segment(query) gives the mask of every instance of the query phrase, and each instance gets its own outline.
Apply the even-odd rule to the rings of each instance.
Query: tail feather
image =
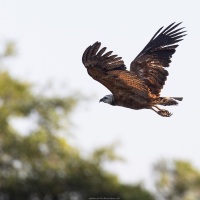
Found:
[[[176,100],[181,101],[183,100],[183,97],[169,97]]]
[[[167,106],[174,105],[178,105],[178,102],[176,101],[181,101],[184,99],[181,97],[159,97],[155,103],[160,105]]]

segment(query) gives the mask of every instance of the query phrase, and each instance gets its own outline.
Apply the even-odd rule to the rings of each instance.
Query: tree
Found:
[[[200,198],[200,171],[199,171],[192,166],[189,162],[178,160],[171,161],[161,160],[155,165],[154,170],[157,178],[156,181],[156,185],[160,198],[168,200],[199,200]]]
[[[77,104],[79,100],[76,95],[69,95],[65,97],[51,96],[51,97],[33,93],[30,83],[20,81],[12,77],[8,72],[0,71],[0,199],[5,200],[13,199],[18,200],[28,199],[59,200],[63,199],[76,200],[107,197],[112,198],[118,198],[126,200],[154,200],[153,196],[140,185],[129,185],[121,184],[116,175],[107,172],[103,167],[102,163],[115,160],[117,157],[111,147],[98,149],[93,154],[84,159],[78,149],[69,145],[66,139],[62,137],[60,133],[68,133],[69,129],[69,124],[70,115]],[[25,135],[21,134],[17,130],[12,122],[19,118],[25,120],[31,121],[31,127],[27,130]],[[11,44],[0,57],[2,60],[13,52],[13,47]]]

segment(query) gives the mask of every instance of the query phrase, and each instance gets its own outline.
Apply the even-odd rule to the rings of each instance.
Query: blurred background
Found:
[[[46,0],[24,1],[0,0],[0,173],[0,200],[76,200],[99,199],[148,200],[200,200],[200,138],[199,113],[200,109],[199,98],[199,68],[198,64],[200,39],[199,12],[199,1],[195,0],[185,1],[175,1],[169,0],[165,2],[157,0],[147,1],[131,1],[105,0],[97,1],[87,0],[63,1]],[[163,118],[149,110],[137,111],[103,104],[99,104],[99,99],[110,92],[103,86],[89,77],[81,61],[82,54],[87,47],[97,41],[123,58],[127,67],[160,27],[167,26],[173,22],[184,22],[180,25],[186,27],[188,34],[181,43],[173,57],[169,71],[170,75],[162,92],[162,96],[184,96],[184,101],[177,107],[168,107],[173,117]]]

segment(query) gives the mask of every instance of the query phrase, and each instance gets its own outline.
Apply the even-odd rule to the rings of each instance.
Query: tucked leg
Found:
[[[165,117],[169,117],[173,114],[171,113],[167,110],[162,109],[158,108],[160,107],[154,106],[152,107],[151,108],[151,109],[161,116]],[[153,107],[157,108],[158,110],[158,111],[155,109]]]

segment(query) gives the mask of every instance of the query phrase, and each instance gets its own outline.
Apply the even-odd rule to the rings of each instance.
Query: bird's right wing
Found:
[[[130,71],[137,75],[140,79],[144,81],[151,91],[151,93],[157,96],[159,96],[159,94],[164,85],[168,75],[168,71],[166,69],[169,65],[170,64],[172,55],[174,54],[178,45],[177,43],[182,40],[185,35],[185,31],[181,28],[177,28],[181,23],[176,24],[172,23],[166,28],[161,32],[161,30],[163,27],[159,29],[153,37],[145,47],[139,54],[132,62],[130,67]]]
[[[102,84],[110,90],[113,94],[116,97],[120,95],[126,94],[126,93],[139,95],[145,97],[149,96],[148,95],[148,89],[145,85],[137,76],[130,72],[126,70],[126,68],[122,59],[116,55],[111,55],[113,51],[110,51],[104,54],[106,50],[106,48],[105,47],[100,50],[99,49],[101,45],[101,43],[100,42],[96,42],[91,46],[88,47],[83,54],[82,59],[82,61],[84,65],[87,69],[89,75],[94,79]]]

